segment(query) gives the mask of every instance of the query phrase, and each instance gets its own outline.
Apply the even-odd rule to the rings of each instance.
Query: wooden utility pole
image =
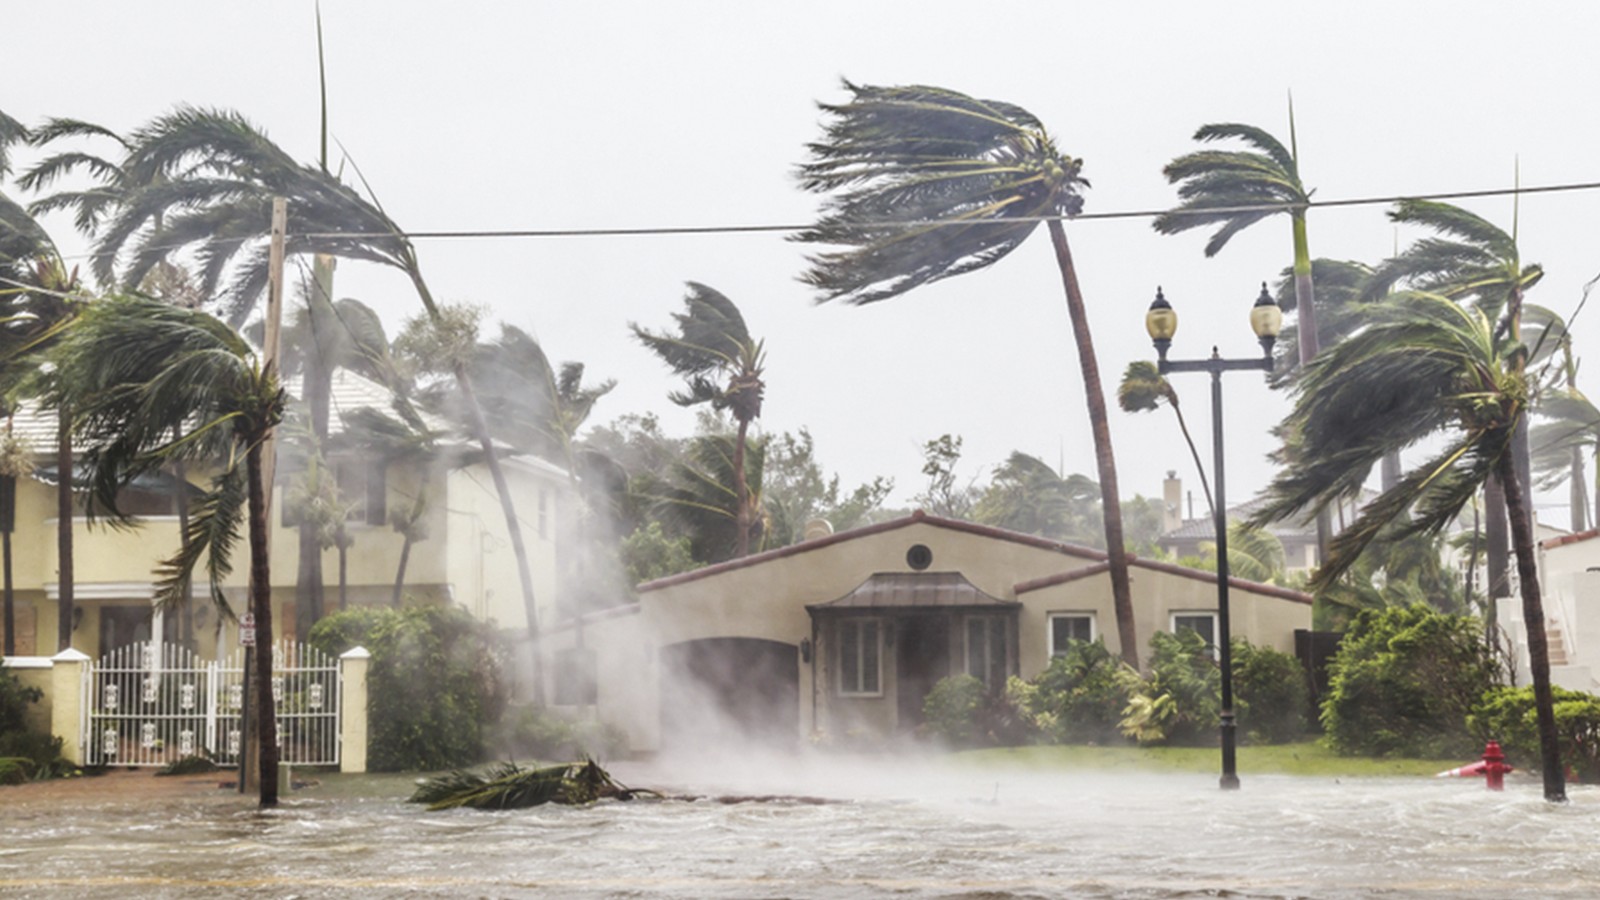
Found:
[[[268,300],[263,343],[263,367],[274,372],[278,369],[282,316],[287,208],[286,198],[273,198],[270,240]],[[246,650],[246,678],[254,681],[246,692],[253,704],[272,703],[269,677],[261,677],[263,667],[271,658],[272,634],[267,630],[257,635],[257,646]],[[247,726],[246,759],[241,761],[240,779],[241,793],[259,792],[261,788],[261,762],[260,729]],[[271,502],[275,473],[275,429],[269,432],[262,445],[262,481],[264,486],[268,523],[272,521]],[[260,712],[246,709],[242,718],[253,726]],[[270,617],[262,617],[252,604],[246,604],[258,620],[271,621]],[[271,548],[271,528],[267,532],[269,556]],[[263,586],[270,597],[270,585]],[[255,596],[255,585],[250,593]]]

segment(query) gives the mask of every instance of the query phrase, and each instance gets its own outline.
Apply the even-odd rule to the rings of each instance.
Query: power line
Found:
[[[1445,200],[1528,194],[1555,193],[1600,189],[1600,181],[1539,186],[1326,200],[1301,203],[1279,203],[1193,209],[1130,210],[1080,214],[1076,216],[1044,216],[989,218],[974,220],[915,220],[869,223],[870,228],[905,228],[968,227],[976,225],[1008,225],[1066,220],[1075,221],[1151,218],[1166,215],[1209,215],[1254,212],[1278,212],[1310,208],[1329,208],[1396,203],[1405,200]],[[800,232],[815,226],[808,224],[787,224],[632,227],[565,229],[451,230],[353,233],[349,232],[309,232],[296,235],[305,238],[375,238],[439,239],[530,238],[644,236]]]

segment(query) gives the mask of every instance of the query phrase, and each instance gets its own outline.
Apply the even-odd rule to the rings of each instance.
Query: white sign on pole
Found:
[[[255,618],[253,613],[246,612],[240,619],[239,638],[239,644],[243,647],[254,647],[256,643],[256,635]]]

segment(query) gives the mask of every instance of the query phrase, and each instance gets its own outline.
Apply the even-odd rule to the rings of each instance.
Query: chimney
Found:
[[[1183,522],[1182,505],[1182,481],[1176,477],[1176,470],[1169,470],[1163,485],[1163,502],[1162,525],[1161,529],[1163,534],[1170,533],[1181,527]]]

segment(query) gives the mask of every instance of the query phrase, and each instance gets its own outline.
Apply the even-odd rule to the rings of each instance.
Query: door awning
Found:
[[[830,602],[807,606],[808,612],[819,613],[853,610],[972,609],[1012,610],[1021,607],[1021,603],[993,597],[974,586],[960,572],[910,572],[906,573],[876,573],[846,595]]]

